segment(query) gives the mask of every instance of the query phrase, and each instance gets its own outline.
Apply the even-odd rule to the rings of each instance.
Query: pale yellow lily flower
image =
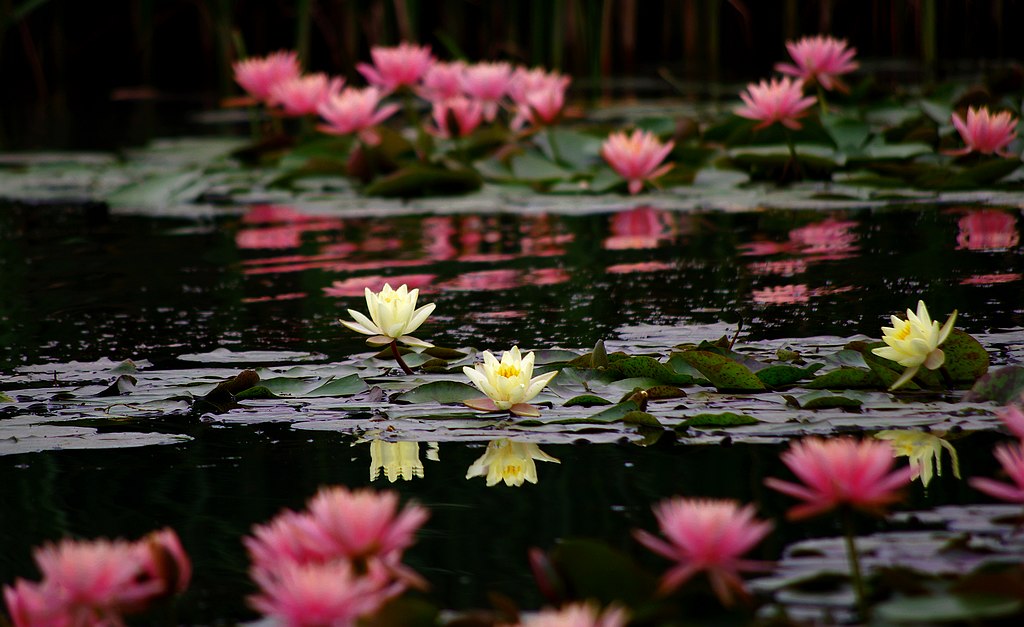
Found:
[[[521,486],[525,481],[536,484],[538,480],[535,460],[560,463],[560,460],[545,453],[534,443],[518,442],[505,438],[501,438],[488,443],[485,453],[470,466],[466,475],[467,479],[479,476],[486,476],[486,486],[494,486],[501,480],[508,486]]]
[[[483,351],[482,356],[485,361],[481,364],[476,364],[475,368],[463,367],[463,372],[488,398],[465,401],[468,406],[486,411],[509,410],[518,415],[531,416],[539,416],[539,410],[528,404],[559,372],[555,371],[532,378],[535,356],[532,351],[523,356],[516,345],[503,354],[500,362],[488,351]]]
[[[872,349],[873,354],[894,361],[906,368],[904,372],[892,385],[889,389],[894,390],[909,382],[917,373],[921,365],[931,370],[937,369],[943,365],[945,358],[944,352],[938,347],[946,340],[953,328],[957,314],[955,309],[941,329],[937,321],[932,321],[923,300],[919,300],[916,314],[908,308],[906,320],[902,320],[895,315],[891,316],[893,327],[882,327],[883,340],[888,346]]]
[[[356,322],[338,320],[346,327],[358,333],[371,336],[365,341],[373,345],[385,345],[397,340],[412,347],[429,348],[434,345],[409,335],[419,328],[436,307],[432,302],[417,309],[416,305],[419,289],[408,290],[407,285],[403,284],[396,290],[386,283],[380,292],[376,293],[365,287],[365,295],[369,317],[355,310],[347,310]]]
[[[406,441],[389,442],[376,439],[370,441],[370,480],[374,481],[383,474],[392,484],[399,479],[410,480],[414,478],[422,478],[424,474],[424,468],[419,456],[419,442]],[[433,461],[437,461],[438,443],[428,443],[427,458]]]
[[[889,441],[895,456],[904,456],[908,457],[910,467],[913,472],[911,480],[920,477],[923,486],[927,487],[931,480],[933,475],[941,476],[941,455],[943,447],[949,452],[955,478],[959,479],[960,475],[958,458],[955,448],[946,440],[935,435],[921,431],[911,430],[886,430],[875,434],[876,438]]]

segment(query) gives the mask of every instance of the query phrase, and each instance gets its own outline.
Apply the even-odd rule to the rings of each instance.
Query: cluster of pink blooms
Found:
[[[528,125],[539,126],[554,123],[561,115],[570,79],[556,72],[514,66],[505,62],[447,62],[436,60],[429,46],[419,46],[406,42],[394,47],[374,47],[371,51],[373,63],[359,63],[357,69],[371,85],[365,88],[343,87],[343,80],[320,74],[302,76],[296,53],[282,51],[264,57],[243,59],[234,65],[236,81],[256,100],[288,116],[318,115],[326,122],[318,127],[322,132],[338,135],[354,134],[370,146],[378,142],[378,136],[373,129],[399,109],[395,104],[381,105],[384,98],[401,89],[415,94],[432,104],[433,134],[444,137],[462,137],[470,134],[483,122],[494,122],[502,108],[511,111],[510,128],[519,130]]]
[[[104,627],[124,625],[123,616],[145,611],[152,602],[185,591],[191,577],[191,565],[175,532],[169,528],[151,533],[138,541],[112,540],[77,541],[68,539],[36,549],[34,559],[43,577],[42,581],[33,583],[19,578],[12,587],[4,587],[3,593],[14,627]]]
[[[427,509],[410,503],[400,510],[397,493],[332,487],[321,489],[308,503],[305,512],[285,511],[269,522],[255,527],[251,536],[243,539],[252,561],[251,575],[261,591],[249,600],[256,610],[291,627],[317,626],[348,627],[362,617],[372,615],[390,599],[402,593],[410,585],[423,586],[422,578],[402,563],[403,552],[414,542],[414,534],[428,517]]]
[[[826,90],[836,89],[845,91],[845,86],[838,77],[853,71],[859,67],[853,59],[857,50],[848,47],[847,41],[827,36],[814,36],[787,43],[787,48],[794,62],[776,64],[776,70],[788,76],[750,84],[741,96],[744,105],[734,110],[737,115],[759,121],[756,130],[778,122],[791,129],[798,129],[802,126],[798,121],[817,100],[812,97],[805,97],[803,91],[805,87],[817,85]]]
[[[1016,403],[1012,403],[998,410],[997,414],[1018,441],[997,446],[994,455],[1000,463],[1004,472],[1011,480],[1012,484],[981,477],[973,478],[968,481],[974,488],[998,499],[1014,503],[1024,504],[1024,409],[1021,404],[1024,404],[1024,395]]]

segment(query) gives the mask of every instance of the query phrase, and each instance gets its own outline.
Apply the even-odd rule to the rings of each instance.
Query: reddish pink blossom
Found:
[[[483,118],[485,105],[479,101],[469,99],[463,96],[458,96],[446,100],[434,102],[432,113],[436,127],[432,132],[436,132],[440,136],[448,138],[453,137],[463,137],[472,133],[479,125]],[[455,128],[450,128],[453,121]]]
[[[508,91],[512,75],[512,68],[510,64],[505,62],[482,62],[467,66],[461,76],[462,90],[466,95],[482,103],[484,118],[489,122],[495,119],[498,109],[498,104]]]
[[[1012,248],[1018,245],[1019,239],[1016,216],[1003,211],[992,209],[970,210],[958,221],[959,232],[957,237],[958,249],[963,249],[979,251],[986,250],[996,250]]]
[[[432,64],[427,70],[422,79],[422,84],[418,91],[419,95],[428,101],[435,102],[463,95],[462,86],[462,76],[466,68],[466,63],[461,61],[451,62],[443,62],[439,61]]]
[[[646,273],[661,272],[673,269],[675,266],[669,263],[652,261],[642,262],[623,264],[614,264],[606,267],[604,271],[608,274],[623,274]]]
[[[661,531],[668,541],[641,530],[634,531],[635,538],[651,550],[677,562],[662,578],[660,588],[662,592],[672,591],[701,571],[706,573],[719,600],[725,605],[732,605],[735,593],[744,598],[747,594],[739,575],[739,571],[763,569],[763,565],[740,558],[770,533],[773,524],[756,519],[753,506],[740,507],[738,503],[730,500],[690,499],[677,497],[657,503],[654,510]]]
[[[791,129],[799,129],[802,125],[796,120],[807,114],[807,110],[816,102],[815,97],[803,97],[803,82],[786,77],[779,79],[763,80],[756,84],[749,84],[746,92],[739,94],[745,105],[733,110],[738,116],[761,121],[753,128],[760,129],[778,122]]]
[[[374,47],[371,51],[373,65],[363,63],[357,64],[357,70],[372,84],[387,93],[404,86],[410,88],[420,81],[434,62],[430,47],[403,42],[398,47]]]
[[[62,609],[62,603],[57,591],[43,584],[31,583],[22,579],[17,579],[13,587],[5,585],[3,592],[5,602],[14,627],[72,627],[74,618]]]
[[[613,132],[604,142],[600,151],[601,155],[618,174],[628,181],[628,187],[631,194],[638,194],[646,181],[652,181],[668,172],[675,165],[671,163],[658,167],[675,146],[671,140],[663,145],[653,133],[636,129],[630,136],[625,132]]]
[[[515,627],[625,627],[628,620],[628,614],[623,608],[615,607],[610,607],[604,610],[590,603],[580,602],[566,605],[559,609],[547,609],[525,618]]]
[[[1024,441],[1024,409],[1020,404],[1012,403],[996,410],[996,414],[1000,419],[1014,435]],[[1020,402],[1024,402],[1023,397]]]
[[[361,576],[355,574],[350,563],[341,559],[329,562],[306,564],[287,562],[280,564],[273,573],[265,571],[256,572],[252,575],[260,588],[260,593],[249,599],[251,606],[258,611],[288,627],[354,627],[359,618],[372,615],[390,598],[402,590],[369,574]]]
[[[270,97],[272,89],[278,84],[298,78],[301,72],[296,51],[280,51],[264,57],[250,57],[234,63],[233,68],[236,82],[255,98],[262,101],[267,101]]]
[[[998,499],[1014,503],[1024,504],[1024,443],[1018,442],[1010,444],[1004,444],[996,447],[995,456],[999,461],[1004,471],[1014,483],[1012,484],[996,481],[990,478],[976,477],[969,480],[970,485],[976,489]]]
[[[518,130],[528,123],[533,125],[550,124],[556,121],[564,108],[565,94],[571,79],[555,72],[548,73],[542,69],[528,70],[524,68],[516,68],[509,85],[509,95],[516,106],[516,114],[510,124],[512,129]]]
[[[987,107],[983,106],[979,108],[972,107],[968,109],[966,122],[956,113],[952,113],[952,121],[954,126],[960,134],[966,146],[962,149],[945,152],[951,155],[963,155],[974,151],[984,154],[995,154],[1005,157],[1019,157],[1004,150],[1017,136],[1016,128],[1018,121],[1009,111],[1005,111],[991,115]]]
[[[165,528],[148,534],[139,541],[144,553],[143,562],[143,567],[148,577],[161,582],[166,596],[184,592],[189,584],[192,571],[191,563],[175,531],[169,528]]]
[[[278,83],[270,91],[269,104],[280,105],[284,114],[290,116],[299,116],[316,114],[321,105],[340,91],[344,80],[340,78],[329,78],[326,74],[318,73],[302,76]]]
[[[395,103],[378,108],[383,94],[375,87],[359,89],[350,87],[327,98],[316,110],[328,124],[317,126],[320,131],[335,135],[345,135],[357,133],[364,142],[370,145],[376,145],[379,141],[379,135],[372,129],[395,113],[399,108]]]
[[[837,77],[853,71],[860,66],[853,60],[857,49],[849,48],[846,40],[820,35],[803,38],[797,41],[788,41],[786,46],[795,64],[780,63],[775,66],[776,71],[800,78],[809,85],[818,84],[826,90],[838,89],[845,92],[847,88]]]
[[[251,536],[243,538],[243,543],[248,551],[253,565],[253,572],[273,571],[286,563],[304,564],[325,561],[336,557],[331,551],[316,544],[308,530],[311,524],[308,514],[289,511],[285,511],[267,523],[254,526]]]
[[[799,484],[768,478],[765,485],[806,502],[790,509],[786,516],[793,521],[814,516],[841,506],[847,506],[873,514],[882,515],[886,506],[902,499],[899,489],[910,483],[912,472],[910,466],[892,470],[895,460],[891,445],[874,439],[860,441],[846,437],[828,439],[810,438],[794,443],[782,456],[782,460],[804,484]]]

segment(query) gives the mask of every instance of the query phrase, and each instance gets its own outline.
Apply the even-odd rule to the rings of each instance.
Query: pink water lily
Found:
[[[1004,472],[1011,479],[1012,484],[998,481],[983,477],[976,477],[969,480],[970,485],[976,489],[998,499],[1014,503],[1024,504],[1024,443],[1017,442],[1010,444],[1004,444],[996,447],[995,456],[1000,463]]]
[[[996,410],[996,414],[1013,435],[1024,441],[1024,408],[1020,403],[1024,403],[1024,397],[1016,403],[1012,403]]]
[[[512,75],[512,68],[509,63],[501,62],[482,62],[466,66],[461,76],[461,84],[463,92],[469,97],[478,101],[483,105],[483,111],[484,119],[490,122],[494,120],[497,114],[499,101],[505,96],[508,91]]]
[[[358,63],[356,68],[371,84],[380,88],[386,93],[402,87],[412,87],[420,81],[435,61],[429,46],[419,46],[406,41],[395,47],[372,47],[371,54],[374,64]]]
[[[299,116],[316,114],[320,106],[340,91],[344,81],[340,78],[329,78],[326,74],[318,73],[303,76],[280,82],[271,89],[269,102],[282,108],[285,115],[292,116]]]
[[[263,101],[269,100],[273,88],[278,84],[298,78],[301,74],[297,53],[293,51],[279,51],[263,57],[250,57],[236,62],[232,65],[236,82],[252,96],[258,100]]]
[[[516,627],[625,627],[628,620],[628,614],[625,609],[614,606],[602,610],[592,603],[579,602],[566,605],[559,609],[547,609],[523,619]]]
[[[327,124],[317,126],[318,130],[328,134],[339,135],[357,134],[362,141],[369,145],[376,145],[380,142],[379,134],[373,129],[395,113],[399,105],[391,104],[379,107],[382,96],[380,90],[374,87],[359,89],[349,87],[337,94],[333,94],[318,106],[317,111]]]
[[[747,592],[738,573],[743,570],[764,570],[766,565],[740,558],[770,533],[772,523],[756,519],[753,506],[741,506],[733,500],[691,499],[677,497],[658,503],[654,508],[660,529],[667,541],[642,530],[634,530],[634,536],[650,550],[677,562],[662,578],[660,589],[663,593],[674,590],[700,572],[706,573],[717,596],[724,605],[732,605],[736,595],[746,598]]]
[[[967,112],[966,121],[956,113],[952,113],[952,122],[966,145],[964,148],[946,152],[951,155],[963,155],[972,152],[978,152],[982,154],[995,154],[1005,157],[1016,157],[1020,156],[1004,150],[1017,136],[1016,128],[1019,121],[1008,111],[992,114],[983,106],[978,108],[970,107]]]
[[[429,66],[422,79],[422,83],[418,92],[421,97],[432,102],[437,102],[463,95],[462,88],[462,76],[466,68],[466,63],[461,61],[449,62],[438,61]]]
[[[849,91],[837,77],[853,71],[859,67],[853,59],[856,54],[856,49],[848,47],[847,40],[819,35],[801,38],[800,40],[787,42],[786,46],[794,63],[780,63],[775,66],[776,71],[802,79],[808,85],[817,84],[827,90],[837,89],[841,91]]]
[[[614,132],[606,139],[601,148],[600,154],[618,174],[628,181],[628,189],[631,194],[637,194],[642,190],[644,183],[656,179],[671,170],[674,164],[659,165],[674,148],[674,142],[670,141],[664,144],[652,133],[638,129],[629,135],[625,132]]]
[[[777,122],[791,129],[799,129],[802,125],[796,120],[807,114],[807,110],[816,103],[815,98],[803,96],[803,81],[786,77],[779,79],[763,80],[756,84],[752,83],[748,85],[746,92],[739,94],[745,105],[733,110],[738,116],[760,121],[754,128],[761,129]]]
[[[432,113],[436,129],[429,131],[446,138],[455,137],[463,137],[472,133],[482,122],[484,115],[484,104],[477,100],[473,100],[462,96],[459,96],[441,101],[436,101],[433,106]]]
[[[782,456],[782,460],[802,483],[798,484],[771,478],[764,480],[767,486],[805,502],[790,509],[786,516],[791,520],[799,520],[817,515],[842,506],[850,507],[872,514],[881,514],[888,505],[902,499],[899,489],[910,483],[913,472],[908,466],[892,470],[895,459],[891,446],[878,440],[857,440],[845,437],[830,439],[810,438],[794,443]]]

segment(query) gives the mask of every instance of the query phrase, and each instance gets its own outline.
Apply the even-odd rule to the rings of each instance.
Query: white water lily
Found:
[[[559,372],[555,371],[532,378],[535,356],[532,351],[523,356],[516,345],[503,354],[500,362],[488,351],[483,351],[482,355],[484,362],[473,367],[463,367],[464,373],[488,398],[465,401],[468,406],[486,411],[509,410],[518,415],[536,416],[540,413],[535,407],[528,405]]]
[[[488,443],[485,453],[470,466],[466,475],[467,479],[479,476],[486,476],[486,486],[494,486],[501,480],[508,486],[521,486],[525,481],[536,484],[538,480],[535,460],[560,463],[560,460],[549,455],[540,450],[537,444],[513,441],[506,438],[501,438]]]
[[[875,438],[889,441],[895,456],[907,456],[913,473],[910,480],[920,477],[923,486],[927,487],[931,480],[933,475],[941,476],[941,455],[943,448],[949,452],[955,478],[960,478],[958,457],[955,448],[947,441],[935,435],[921,431],[911,430],[887,430],[876,433]]]
[[[412,347],[429,348],[434,345],[409,335],[419,328],[436,307],[432,302],[417,309],[416,305],[419,289],[408,290],[404,283],[396,290],[386,283],[380,292],[376,293],[365,287],[365,295],[369,317],[355,310],[347,310],[356,322],[340,320],[343,325],[358,333],[371,336],[365,341],[374,345],[385,345],[397,340]]]
[[[932,321],[923,300],[919,300],[916,314],[908,308],[906,320],[902,320],[895,315],[891,316],[893,327],[882,327],[883,340],[888,346],[872,349],[873,354],[894,361],[906,368],[904,372],[889,389],[894,390],[909,382],[917,373],[921,365],[933,371],[944,365],[945,354],[939,347],[951,333],[958,311],[953,312],[941,328],[937,321]]]

